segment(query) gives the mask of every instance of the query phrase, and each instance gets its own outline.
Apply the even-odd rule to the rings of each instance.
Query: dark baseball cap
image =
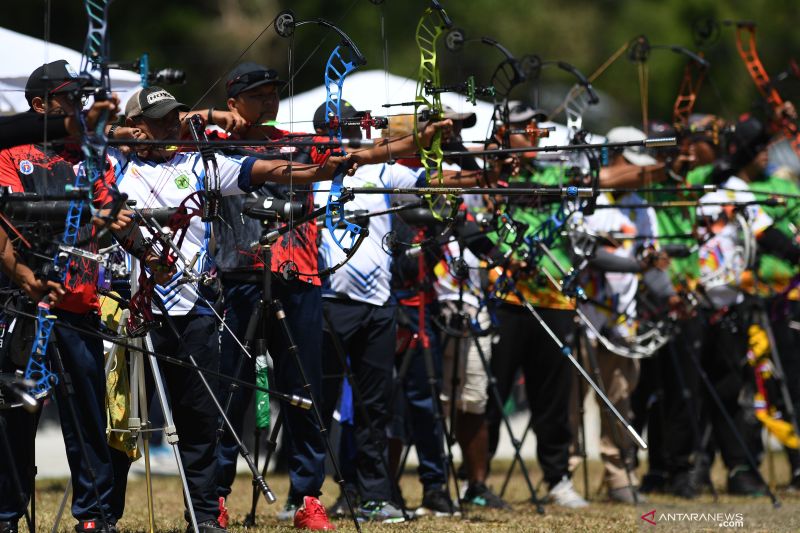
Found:
[[[326,111],[326,103],[322,103],[317,109],[314,114],[313,121],[314,128],[326,128],[329,120]],[[341,100],[340,104],[341,118],[343,119],[363,116],[364,113],[356,110],[350,103],[345,100]]]
[[[134,118],[140,116],[144,116],[148,118],[158,119],[163,117],[173,110],[177,109],[181,111],[189,111],[190,107],[177,101],[174,96],[162,88],[156,86],[152,86],[147,88],[141,89],[132,95],[128,101],[125,108],[125,115],[130,118]]]
[[[32,72],[27,81],[25,91],[25,96],[29,104],[32,105],[32,99],[37,96],[44,98],[47,95],[70,92],[80,89],[82,84],[75,69],[65,60],[58,60],[39,67]]]
[[[277,71],[252,62],[246,62],[240,64],[229,73],[226,82],[226,89],[228,97],[233,98],[243,92],[265,84],[284,84],[285,82],[279,79]]]

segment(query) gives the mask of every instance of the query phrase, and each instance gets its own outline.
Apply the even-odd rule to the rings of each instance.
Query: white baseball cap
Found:
[[[616,127],[612,129],[606,134],[607,142],[612,143],[616,143],[645,140],[647,136],[644,132],[636,128],[628,126]],[[633,146],[625,147],[622,153],[623,157],[630,163],[637,166],[648,166],[658,164],[657,160],[646,152],[646,146]]]

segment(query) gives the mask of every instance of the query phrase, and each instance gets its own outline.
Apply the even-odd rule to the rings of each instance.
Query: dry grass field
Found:
[[[539,515],[528,501],[527,489],[518,469],[505,497],[514,506],[512,511],[490,511],[470,508],[464,518],[424,518],[401,524],[387,525],[362,523],[362,531],[394,531],[400,533],[457,533],[476,531],[496,533],[513,532],[577,532],[592,531],[629,533],[639,531],[699,531],[800,532],[800,494],[784,490],[789,478],[788,467],[783,454],[775,454],[773,470],[778,496],[783,505],[774,510],[768,498],[745,498],[722,495],[716,503],[709,493],[691,501],[660,495],[649,496],[648,502],[635,507],[609,503],[602,492],[598,494],[601,476],[601,464],[590,462],[590,508],[581,510],[567,510],[547,504],[544,515]],[[185,527],[182,516],[183,503],[178,477],[154,478],[156,527],[158,531],[182,532]],[[144,478],[131,478],[128,489],[126,513],[119,525],[121,532],[148,532],[148,522]],[[65,481],[48,480],[39,482],[37,489],[37,530],[49,533]],[[291,525],[276,521],[275,513],[283,502],[288,486],[287,476],[269,476],[268,482],[280,501],[271,507],[262,500],[259,504],[256,527],[251,531],[292,531]],[[237,479],[233,494],[228,503],[232,521],[230,531],[243,532],[242,520],[250,508],[251,479],[243,476]],[[408,472],[402,479],[402,489],[409,507],[415,507],[421,501],[421,489],[414,472]],[[718,521],[705,519],[712,513],[742,513],[743,527],[724,527]],[[497,489],[501,485],[507,465],[495,465],[489,484]],[[329,480],[324,488],[323,503],[331,505],[339,493],[335,484]],[[725,471],[717,464],[713,472],[715,485],[724,492]],[[340,531],[355,531],[352,521],[338,520],[337,525]],[[640,516],[655,509],[656,526],[647,523]],[[575,478],[576,487],[583,494],[583,476],[580,468]],[[73,520],[62,520],[60,531],[72,531]],[[696,515],[693,521],[681,513]],[[766,460],[763,472],[767,475],[769,469]]]

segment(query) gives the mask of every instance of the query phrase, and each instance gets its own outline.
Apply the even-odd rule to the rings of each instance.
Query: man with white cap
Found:
[[[589,274],[595,281],[591,286],[597,286],[604,301],[613,302],[614,311],[627,319],[623,321],[603,318],[604,313],[592,306],[586,306],[587,314],[600,320],[596,325],[604,324],[618,335],[635,334],[635,326],[632,321],[636,312],[635,295],[638,289],[638,274],[651,265],[640,264],[635,255],[631,240],[623,240],[621,245],[609,251],[615,255],[632,261],[632,268],[616,272],[614,268],[589,268]],[[644,501],[637,488],[638,483],[633,464],[635,445],[615,424],[606,411],[601,411],[601,456],[604,463],[605,475],[604,480],[611,500],[629,503],[638,503]],[[599,199],[598,204],[613,204],[619,208],[605,208],[586,218],[586,225],[595,232],[619,232],[634,235],[657,236],[657,225],[654,210],[634,207],[645,202],[634,192],[623,196],[605,195]],[[640,370],[639,361],[615,355],[598,343],[590,348],[596,350],[598,371],[606,393],[619,411],[630,421],[633,417],[631,396],[638,383]],[[606,187],[639,187],[656,179],[664,167],[641,147],[625,147],[611,152],[609,165],[601,169],[600,184]],[[634,127],[617,127],[607,132],[607,142],[612,143],[645,140],[646,134]]]

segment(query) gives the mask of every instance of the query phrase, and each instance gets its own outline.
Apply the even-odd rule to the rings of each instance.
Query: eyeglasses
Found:
[[[242,83],[246,86],[262,81],[266,81],[277,80],[278,74],[274,69],[266,69],[268,70],[245,73],[227,82],[226,86],[229,88],[236,83]]]

